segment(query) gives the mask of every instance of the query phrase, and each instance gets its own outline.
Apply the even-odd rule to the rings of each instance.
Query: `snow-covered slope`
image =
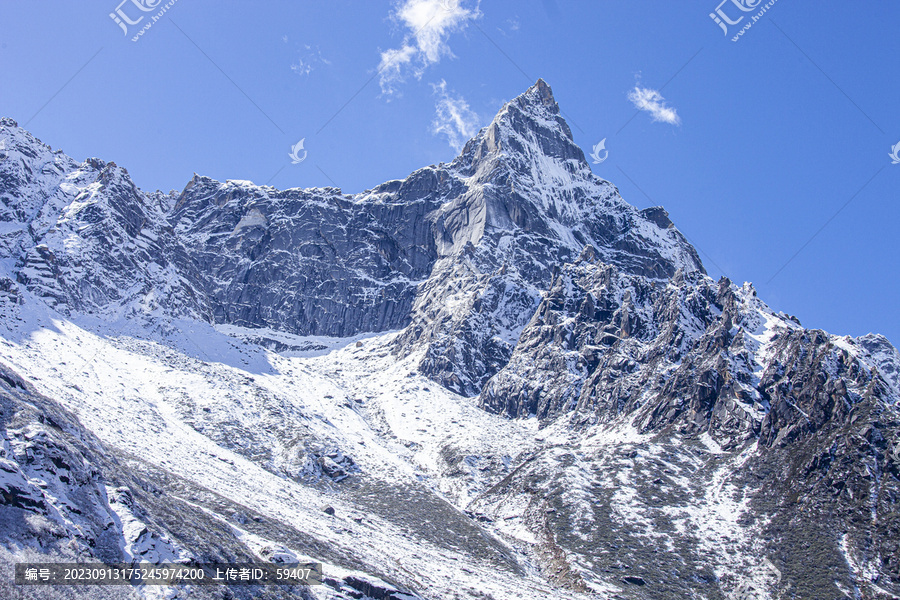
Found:
[[[841,337],[803,328],[795,318],[772,312],[750,285],[708,278],[695,252],[659,207],[637,210],[590,170],[545,82],[540,81],[500,111],[452,163],[429,167],[353,196],[334,188],[284,190],[195,176],[180,193],[142,192],[117,165],[94,159],[79,163],[45,145],[7,119],[0,121],[0,415],[0,546],[4,560],[319,560],[325,564],[326,585],[278,592],[234,588],[236,597],[427,599],[495,598],[872,598],[900,594],[900,415],[900,354],[883,336]],[[224,589],[163,590],[134,589],[142,597],[226,598]]]

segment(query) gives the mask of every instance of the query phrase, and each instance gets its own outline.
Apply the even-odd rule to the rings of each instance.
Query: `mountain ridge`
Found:
[[[0,310],[4,330],[0,359],[12,373],[3,392],[12,415],[34,401],[99,441],[98,476],[71,478],[33,458],[24,448],[79,460],[82,455],[26,433],[43,425],[35,414],[4,427],[6,515],[56,514],[85,557],[118,552],[76,532],[81,521],[64,497],[89,495],[101,521],[82,524],[87,532],[114,512],[157,542],[130,538],[123,525],[108,525],[133,558],[163,551],[221,558],[223,552],[320,558],[335,572],[329,598],[357,597],[366,576],[382,597],[484,598],[522,588],[523,597],[729,598],[886,597],[900,593],[900,414],[900,355],[884,336],[843,337],[803,328],[794,318],[770,310],[751,285],[709,278],[695,250],[659,206],[639,210],[623,201],[614,185],[593,175],[547,84],[540,79],[472,138],[456,159],[348,196],[336,188],[288,189],[194,176],[180,193],[142,192],[117,164],[90,158],[80,164],[3,118],[0,133],[7,142],[0,158]],[[139,490],[143,486],[234,536],[220,549],[199,530],[178,534],[178,514]],[[438,566],[450,556],[478,575],[459,585]],[[341,517],[293,507],[297,500],[329,502]],[[391,546],[419,573],[385,560],[379,553]],[[15,535],[0,528],[5,540],[45,539],[36,529]],[[231,465],[217,475],[192,467],[187,456],[206,465]],[[300,532],[294,521],[314,526],[315,533]],[[435,530],[434,514],[453,527]],[[269,501],[251,483],[269,486]]]

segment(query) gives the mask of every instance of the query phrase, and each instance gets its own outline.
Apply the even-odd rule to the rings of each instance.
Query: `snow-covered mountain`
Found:
[[[888,598],[900,595],[900,354],[883,336],[842,337],[803,328],[796,318],[771,311],[751,286],[709,279],[696,253],[660,207],[639,210],[626,203],[612,184],[593,176],[546,83],[540,81],[500,110],[455,159],[351,196],[336,188],[279,190],[246,182],[194,177],[181,193],[142,192],[116,164],[91,158],[80,164],[5,119],[0,120],[0,462],[0,560],[8,582],[12,563],[25,560],[187,561],[312,560],[324,562],[326,585],[290,590],[243,588],[104,588],[107,597],[270,597],[410,599],[517,598]],[[0,597],[19,591],[0,581]]]

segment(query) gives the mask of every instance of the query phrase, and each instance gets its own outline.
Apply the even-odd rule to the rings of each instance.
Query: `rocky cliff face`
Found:
[[[16,515],[48,513],[71,497],[84,521],[56,508],[84,556],[183,556],[308,556],[326,561],[336,572],[325,597],[479,597],[776,598],[889,597],[900,594],[900,437],[900,354],[883,336],[841,337],[803,328],[796,318],[772,312],[750,285],[709,279],[695,251],[659,207],[639,210],[626,203],[612,184],[593,176],[546,83],[540,81],[500,111],[454,160],[350,196],[335,188],[283,190],[195,176],[180,193],[142,192],[116,164],[90,159],[80,164],[43,144],[8,119],[0,120],[0,302],[4,331],[3,359],[22,375],[4,377],[8,440],[23,436],[48,459],[31,459],[18,450],[4,457],[3,502]],[[22,433],[41,411],[70,424],[41,438]],[[201,528],[178,535],[179,514],[205,519],[230,542],[219,544]],[[212,478],[176,459],[180,452],[213,467],[225,460],[235,478]],[[47,462],[95,466],[70,475],[32,471]],[[473,577],[457,587],[441,565],[458,560]],[[132,413],[160,420],[161,426],[135,430]],[[344,520],[314,507],[327,498]],[[384,560],[385,546],[405,564]],[[256,497],[262,484],[278,493]],[[66,352],[88,357],[74,365]]]
[[[586,247],[625,272],[655,280],[672,276],[678,268],[687,272],[704,271],[695,251],[667,220],[661,222],[653,211],[642,213],[624,202],[613,185],[595,177],[561,116],[548,86],[541,80],[523,95],[504,106],[493,122],[466,145],[461,155],[447,168],[467,184],[465,192],[443,206],[438,217],[436,235],[442,239],[441,258],[413,307],[412,322],[398,343],[405,349],[425,341],[429,349],[420,368],[431,378],[463,395],[475,395],[509,361],[519,336],[561,266],[574,261]]]

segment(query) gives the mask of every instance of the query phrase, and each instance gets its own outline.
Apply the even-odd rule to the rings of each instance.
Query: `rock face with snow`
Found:
[[[0,458],[1,542],[7,554],[31,544],[35,556],[109,560],[322,560],[326,586],[289,592],[316,598],[823,598],[900,596],[900,354],[883,336],[841,337],[803,328],[795,318],[772,312],[749,285],[709,279],[696,253],[660,207],[639,210],[626,203],[612,184],[593,176],[546,83],[540,81],[504,107],[454,160],[350,196],[335,188],[283,190],[195,176],[180,193],[143,192],[117,165],[90,158],[81,164],[41,143],[9,119],[0,120],[0,310],[3,322],[0,377],[4,446]]]
[[[624,271],[653,279],[667,279],[679,269],[689,272],[704,271],[694,250],[676,229],[626,204],[612,185],[593,176],[581,150],[575,144],[548,86],[541,80],[526,93],[504,106],[493,122],[466,145],[462,153],[447,169],[467,185],[457,197],[444,204],[435,218],[440,258],[413,307],[412,322],[399,342],[402,349],[424,342],[429,346],[421,368],[431,378],[463,395],[474,395],[508,362],[520,334],[559,267],[575,260],[586,246],[594,249],[604,260]]]

